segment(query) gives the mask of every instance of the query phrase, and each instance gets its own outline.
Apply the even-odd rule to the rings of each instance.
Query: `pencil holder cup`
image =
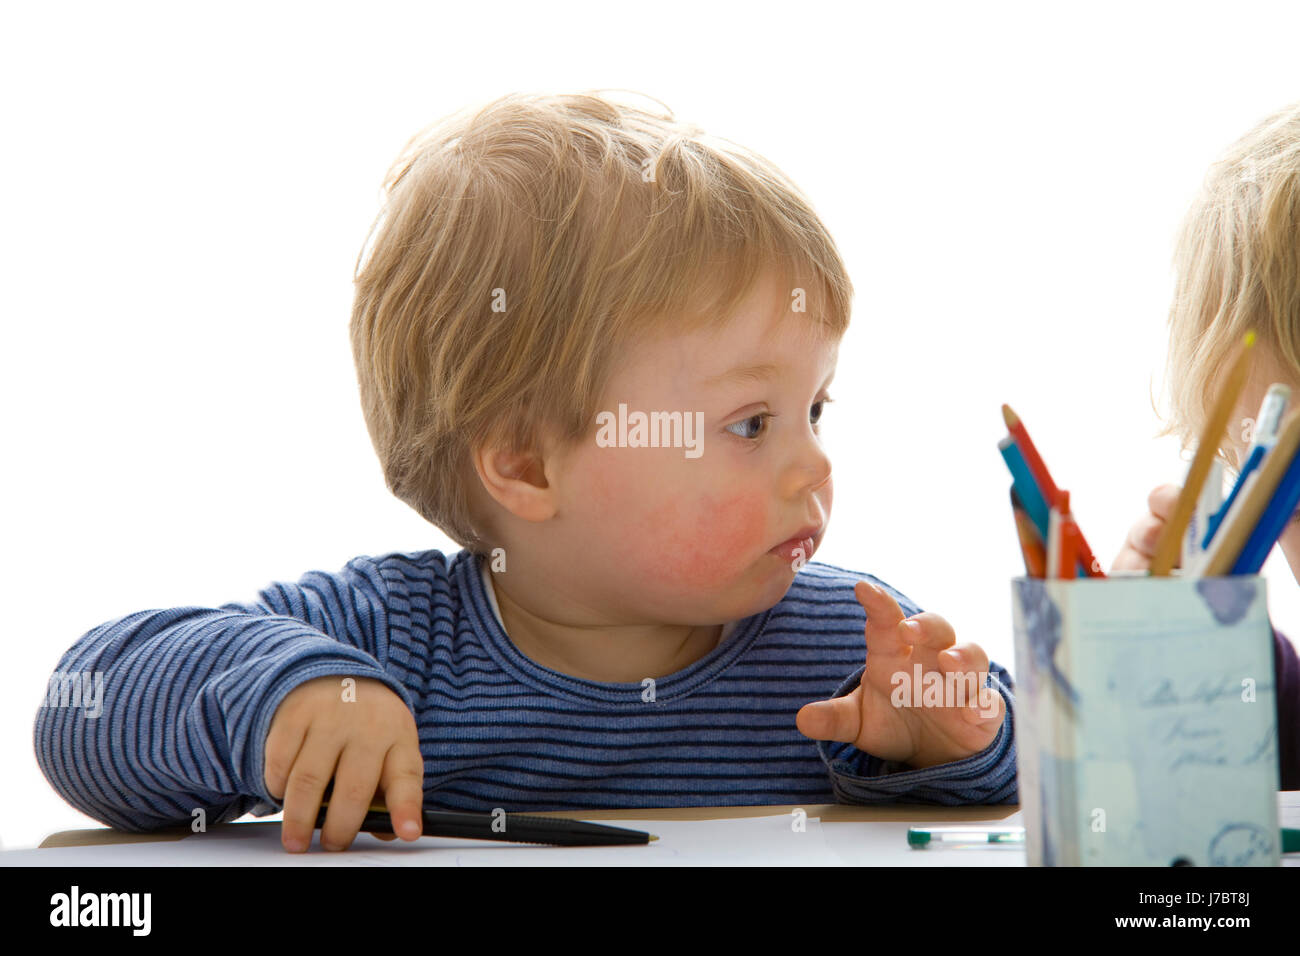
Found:
[[[1268,619],[1265,580],[1259,575],[1196,578],[1136,576],[1072,579],[1015,578],[1012,583],[1016,667],[1015,706],[1019,792],[1029,865],[1279,865],[1280,849],[1276,794],[1279,785],[1272,630]]]

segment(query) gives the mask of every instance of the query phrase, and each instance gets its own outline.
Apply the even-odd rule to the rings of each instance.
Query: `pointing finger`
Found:
[[[854,587],[855,595],[866,612],[865,634],[867,649],[880,654],[895,655],[905,653],[910,644],[905,638],[908,631],[903,625],[904,615],[896,600],[882,588],[865,580],[859,580]]]

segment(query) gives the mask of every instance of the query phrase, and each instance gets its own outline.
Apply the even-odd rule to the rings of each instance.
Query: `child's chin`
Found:
[[[780,564],[763,561],[766,566],[761,572],[724,590],[713,591],[709,617],[732,621],[740,620],[765,611],[779,603],[788,591],[794,577],[787,565],[783,573]]]

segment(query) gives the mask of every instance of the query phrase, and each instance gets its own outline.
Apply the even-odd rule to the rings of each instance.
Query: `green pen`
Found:
[[[909,846],[918,849],[933,847],[958,848],[991,845],[1023,845],[1025,837],[1024,827],[1008,827],[1004,828],[964,826],[926,828],[916,827],[909,828],[907,836]],[[1281,853],[1300,852],[1300,828],[1281,828]]]
[[[1025,837],[1024,827],[1011,827],[1005,828],[970,826],[952,826],[948,827],[909,828],[907,835],[908,843],[912,848],[921,849],[929,847],[972,847],[986,845],[1023,845]]]

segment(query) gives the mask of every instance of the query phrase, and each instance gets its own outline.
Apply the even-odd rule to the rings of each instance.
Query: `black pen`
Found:
[[[593,846],[646,844],[658,838],[646,832],[561,818],[552,818],[521,814],[481,813],[432,810],[423,810],[423,836],[430,836],[563,846]],[[362,822],[360,831],[376,833],[394,833],[391,817],[384,806],[372,803]],[[324,824],[328,805],[325,801],[319,811],[313,828],[320,829]]]

